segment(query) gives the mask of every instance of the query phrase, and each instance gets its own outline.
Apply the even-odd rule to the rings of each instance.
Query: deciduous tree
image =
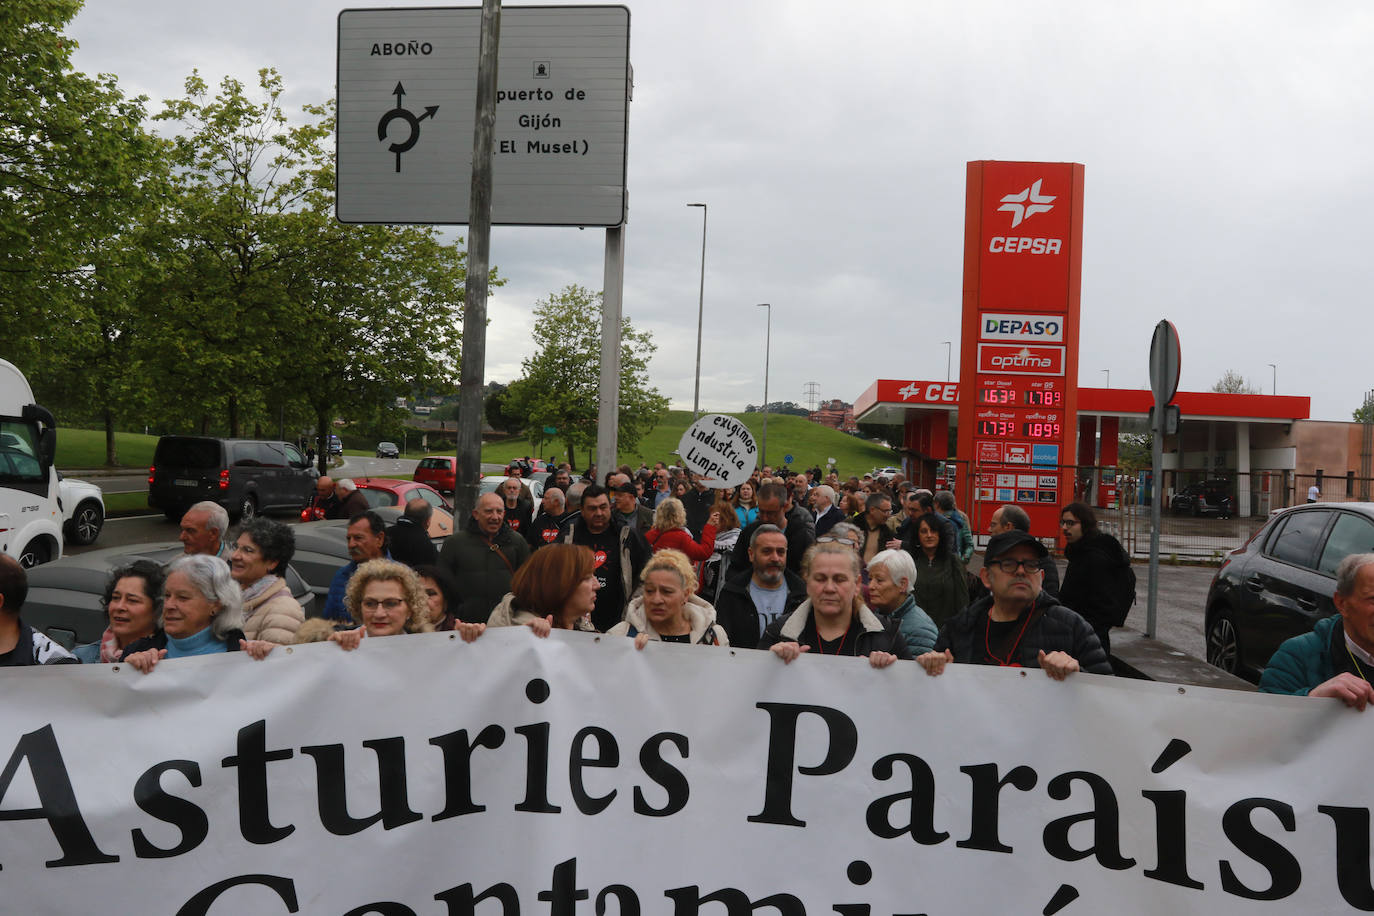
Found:
[[[569,463],[576,465],[577,449],[590,450],[596,441],[599,396],[602,294],[572,284],[560,292],[536,303],[534,336],[537,352],[522,362],[523,376],[510,386],[503,401],[502,412],[523,418],[523,426],[533,444],[545,440],[544,427],[552,427],[567,449]],[[649,332],[635,330],[626,317],[621,326],[621,362],[618,437],[621,450],[630,450],[659,422],[669,402],[648,381],[648,361],[656,349]]]

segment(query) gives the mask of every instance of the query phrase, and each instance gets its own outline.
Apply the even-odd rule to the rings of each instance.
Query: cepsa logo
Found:
[[[1049,375],[1062,376],[1064,372],[1064,346],[1021,346],[1002,344],[978,344],[978,372],[994,375]]]
[[[981,316],[981,339],[990,340],[1005,340],[1040,343],[1045,342],[1061,342],[1063,338],[1063,320],[1060,316],[1028,315],[987,313]]]
[[[1011,228],[1016,228],[1037,214],[1050,212],[1058,195],[1047,195],[1042,192],[1043,179],[1038,179],[1025,188],[1002,197],[998,211],[1011,213]],[[1059,254],[1063,247],[1062,239],[1030,236],[993,236],[989,242],[989,253],[1029,253],[1033,255],[1050,255]]]

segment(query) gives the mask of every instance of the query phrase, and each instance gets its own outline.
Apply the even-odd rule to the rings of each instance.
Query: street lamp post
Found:
[[[767,426],[768,420],[768,394],[769,368],[771,349],[771,303],[760,303],[755,306],[767,309],[766,341],[765,354],[765,381],[763,411],[763,428],[761,442],[759,467],[762,467],[766,462]]]
[[[1276,364],[1268,364],[1271,369],[1271,395],[1276,395]]]
[[[950,382],[952,355],[952,341],[945,341],[941,343],[947,348],[947,361],[946,382]]]
[[[696,351],[696,360],[693,409],[694,421],[700,416],[699,407],[701,353],[703,326],[704,298],[704,269],[706,252],[707,220],[708,207],[706,203],[688,203],[688,207],[700,207],[703,212],[703,224],[699,295],[698,328]]]

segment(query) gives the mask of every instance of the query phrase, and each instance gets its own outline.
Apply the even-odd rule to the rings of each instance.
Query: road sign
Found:
[[[468,223],[481,8],[344,9],[338,16],[336,178],[336,215],[344,223]],[[628,8],[621,6],[567,6],[559,7],[506,7],[502,12],[493,164],[492,224],[616,226],[624,222],[627,115],[630,90]]]
[[[1178,334],[1173,324],[1167,320],[1161,320],[1156,326],[1151,344],[1150,355],[1150,379],[1151,389],[1158,404],[1169,404],[1177,393],[1181,368],[1181,352]]]
[[[784,454],[784,464],[790,465],[794,460],[794,456],[790,454]]]
[[[545,426],[542,430],[544,434],[549,435],[553,435],[557,434],[557,428],[549,426]]]

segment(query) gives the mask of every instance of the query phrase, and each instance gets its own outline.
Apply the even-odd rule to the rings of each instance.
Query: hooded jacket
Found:
[[[724,628],[716,623],[716,611],[708,602],[694,594],[689,595],[685,611],[691,627],[689,640],[691,644],[708,644],[728,646],[729,641]],[[644,607],[644,599],[641,593],[632,600],[626,612],[625,619],[608,630],[606,635],[625,636],[634,636],[640,633],[646,633],[651,641],[662,641],[661,637],[648,620]]]
[[[858,610],[858,620],[861,630],[854,644],[854,651],[843,655],[866,656],[875,651],[891,653],[901,659],[909,660],[913,658],[905,640],[899,632],[895,621],[884,620],[865,605]],[[804,638],[814,638],[815,630],[812,618],[812,601],[808,598],[790,615],[779,618],[769,625],[759,643],[759,649],[766,649],[779,642],[802,642]]]

